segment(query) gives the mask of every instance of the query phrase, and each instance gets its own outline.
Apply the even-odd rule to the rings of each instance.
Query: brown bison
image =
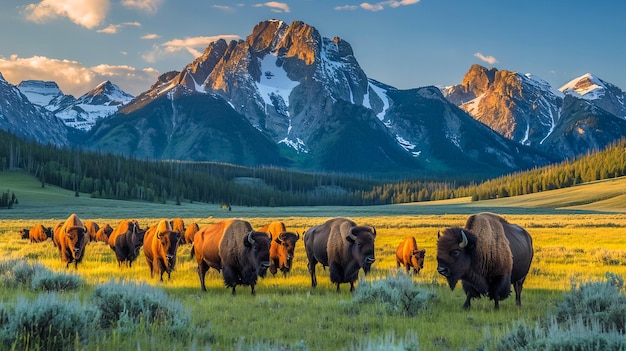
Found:
[[[120,222],[111,233],[108,237],[108,243],[111,249],[115,251],[115,245],[117,236],[126,233],[139,232],[141,229],[139,225],[137,220],[131,219],[125,219]]]
[[[86,220],[83,222],[85,226],[89,235],[89,240],[92,241],[96,241],[96,235],[99,229],[99,225],[95,222],[91,220]]]
[[[32,229],[28,230],[28,236],[30,240],[31,243],[37,243],[46,241],[48,238],[52,238],[52,228],[50,227],[45,227],[41,224],[34,226]]]
[[[54,239],[57,243],[62,262],[66,263],[66,268],[68,268],[70,263],[74,262],[75,269],[84,256],[85,247],[88,241],[86,230],[83,223],[76,214],[71,214],[55,234],[55,238]]]
[[[464,228],[455,227],[446,229],[438,234],[437,249],[438,272],[446,278],[452,291],[460,279],[466,295],[466,300],[463,307],[469,310],[471,299],[486,296],[495,301],[495,308],[499,309],[499,301],[507,298],[511,292],[512,283],[516,294],[516,305],[521,307],[521,296],[522,286],[529,270],[533,255],[532,239],[529,233],[518,225],[508,223],[505,219],[496,214],[486,212],[473,215],[469,217]]]
[[[114,250],[118,263],[119,268],[123,264],[128,267],[132,267],[132,264],[139,255],[139,253],[144,241],[144,236],[147,231],[140,228],[137,230],[131,230],[120,234],[116,237]]]
[[[29,229],[25,228],[21,228],[19,232],[20,234],[20,238],[23,239],[29,239],[30,231]]]
[[[108,224],[103,225],[105,226],[100,227],[95,236],[95,241],[103,242],[108,243],[109,236],[110,236],[114,229]]]
[[[408,273],[412,267],[414,272],[415,273],[419,273],[423,267],[425,255],[425,250],[423,249],[419,250],[417,245],[416,240],[413,236],[409,236],[402,242],[401,242],[396,251],[396,255],[397,267],[404,266]]]
[[[184,240],[185,226],[184,222],[182,218],[175,218],[170,221],[173,230],[178,232],[181,236],[181,240]]]
[[[280,268],[285,278],[291,268],[296,242],[300,239],[300,235],[292,232],[288,232],[283,222],[277,221],[266,225],[259,229],[258,231],[267,233],[276,239],[271,241],[270,250],[270,265],[269,270],[274,276]]]
[[[232,295],[236,294],[236,285],[251,285],[251,294],[255,295],[255,285],[259,275],[269,267],[269,251],[271,239],[266,233],[254,231],[249,222],[237,219],[229,219],[202,228],[195,234],[191,255],[196,257],[198,265],[198,273],[202,290],[206,292],[205,281],[206,272],[211,268],[221,271],[225,285],[232,288]]]
[[[195,235],[199,230],[199,226],[196,222],[192,222],[188,227],[186,227],[184,234],[185,243],[192,244],[193,244],[193,240]]]
[[[167,273],[169,279],[171,279],[171,272],[175,269],[177,251],[181,235],[179,232],[173,230],[170,222],[166,220],[162,220],[156,225],[151,227],[145,232],[143,244],[143,249],[150,271],[152,277],[156,274],[160,274],[160,280],[163,281],[163,273]]]
[[[54,246],[58,248],[59,246],[59,242],[58,240],[59,236],[58,234],[65,221],[59,221],[53,228],[53,234],[52,238],[53,240]]]
[[[376,234],[375,228],[368,226],[357,226],[355,222],[346,218],[333,218],[321,225],[315,226],[309,229],[304,236],[304,241],[308,262],[308,269],[311,276],[312,288],[317,286],[315,267],[318,262],[324,267],[329,266],[330,270],[330,281],[336,285],[339,292],[340,283],[350,283],[350,291],[354,291],[354,283],[358,278],[359,269],[363,269],[366,275],[370,270],[371,266],[375,260],[374,245]]]

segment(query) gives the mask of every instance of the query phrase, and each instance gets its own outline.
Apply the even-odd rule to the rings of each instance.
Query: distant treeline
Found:
[[[5,131],[0,131],[0,170],[20,169],[37,177],[43,186],[51,184],[79,193],[87,193],[96,198],[102,198],[156,202],[174,201],[201,202],[245,206],[352,205],[374,205],[437,200],[470,196],[475,200],[518,195],[570,186],[584,182],[626,175],[625,140],[621,140],[604,151],[587,155],[577,160],[509,175],[482,182],[455,179],[435,180],[395,180],[375,179],[368,176],[298,172],[272,167],[262,167],[252,168],[220,163],[140,160],[114,155],[42,144],[25,140]]]

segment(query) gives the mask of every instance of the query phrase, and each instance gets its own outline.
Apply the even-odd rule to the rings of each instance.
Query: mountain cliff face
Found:
[[[69,131],[67,127],[52,114],[43,108],[33,104],[29,100],[17,87],[12,85],[6,81],[0,73],[0,128],[11,132],[16,135],[32,140],[42,141],[61,146],[69,144]],[[52,86],[48,86],[47,92],[55,88]]]
[[[588,75],[575,80],[558,90],[553,89],[547,82],[528,74],[524,75],[506,70],[488,69],[479,65],[473,65],[463,79],[462,84],[441,90],[447,99],[466,111],[475,119],[483,123],[505,137],[520,144],[531,146],[561,159],[574,157],[580,155],[582,150],[598,150],[624,136],[623,131],[626,126],[626,118],[613,118],[624,113],[624,93],[614,86]],[[580,135],[573,139],[568,132],[574,130],[581,121],[588,121],[590,125],[613,125],[611,129],[601,129],[590,127],[584,137]],[[579,145],[571,145],[572,140],[576,140]]]

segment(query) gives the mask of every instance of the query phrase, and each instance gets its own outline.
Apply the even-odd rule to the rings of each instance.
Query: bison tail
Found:
[[[194,245],[192,243],[192,246],[190,252],[190,258],[193,259],[195,255]]]

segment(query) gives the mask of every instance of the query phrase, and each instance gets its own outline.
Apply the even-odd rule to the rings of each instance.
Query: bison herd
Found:
[[[234,296],[238,285],[249,285],[253,296],[258,278],[264,278],[268,269],[273,276],[280,270],[285,278],[291,270],[296,244],[302,237],[299,233],[288,231],[283,222],[273,222],[256,230],[247,221],[240,219],[228,219],[202,227],[194,222],[186,226],[182,219],[162,220],[148,228],[142,228],[136,220],[123,220],[114,228],[107,224],[100,227],[96,222],[81,219],[73,213],[64,221],[58,222],[53,228],[40,225],[20,231],[21,237],[37,244],[51,238],[67,268],[73,263],[76,270],[84,256],[87,243],[91,241],[105,242],[113,251],[120,267],[131,267],[142,249],[152,277],[158,276],[162,282],[164,273],[170,278],[176,264],[179,244],[191,244],[191,258],[196,260],[200,287],[206,292],[205,275],[211,267],[221,273],[225,286],[231,289]],[[506,299],[514,288],[516,305],[521,306],[521,291],[533,257],[532,238],[526,230],[493,213],[484,212],[470,216],[463,228],[455,227],[445,229],[437,234],[437,272],[445,277],[452,291],[461,280],[466,297],[464,308],[470,308],[471,299],[485,296],[494,301],[496,310],[500,301]],[[352,292],[361,270],[367,275],[376,259],[374,243],[377,235],[375,227],[360,225],[349,219],[337,217],[310,228],[302,236],[308,262],[307,266],[313,289],[317,286],[316,267],[318,263],[324,268],[329,267],[330,280],[339,292],[341,283],[348,283]],[[396,247],[396,266],[417,274],[424,268],[425,249],[419,249],[414,236],[409,236]]]

